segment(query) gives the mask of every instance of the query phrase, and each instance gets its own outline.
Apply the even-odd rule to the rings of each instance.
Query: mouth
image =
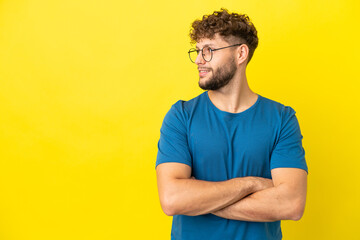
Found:
[[[200,78],[201,77],[205,77],[210,71],[210,69],[198,69],[199,73]]]

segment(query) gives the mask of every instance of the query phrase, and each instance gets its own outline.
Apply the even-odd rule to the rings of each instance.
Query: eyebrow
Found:
[[[212,44],[206,44],[202,47],[214,47],[214,45]],[[195,47],[198,49],[200,48],[196,45]]]

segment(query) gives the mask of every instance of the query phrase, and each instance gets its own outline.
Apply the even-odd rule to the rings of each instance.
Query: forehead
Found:
[[[199,40],[196,44],[197,49],[198,48],[201,48],[205,46],[209,46],[211,47],[218,46],[222,46],[222,45],[227,42],[218,34],[217,34],[212,38],[203,38]]]

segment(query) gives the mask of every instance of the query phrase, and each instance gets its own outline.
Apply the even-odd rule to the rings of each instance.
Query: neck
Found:
[[[244,111],[252,106],[256,102],[258,97],[257,94],[252,91],[249,87],[246,76],[245,71],[242,71],[237,74],[235,74],[234,78],[225,86],[217,90],[209,90],[208,93],[210,99],[215,106],[220,110],[232,113],[239,113]]]

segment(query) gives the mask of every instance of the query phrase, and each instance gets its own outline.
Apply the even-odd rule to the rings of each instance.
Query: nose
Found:
[[[195,61],[195,64],[199,65],[204,64],[205,64],[205,61],[202,55],[202,51],[199,51],[199,55],[198,53],[197,57]]]

